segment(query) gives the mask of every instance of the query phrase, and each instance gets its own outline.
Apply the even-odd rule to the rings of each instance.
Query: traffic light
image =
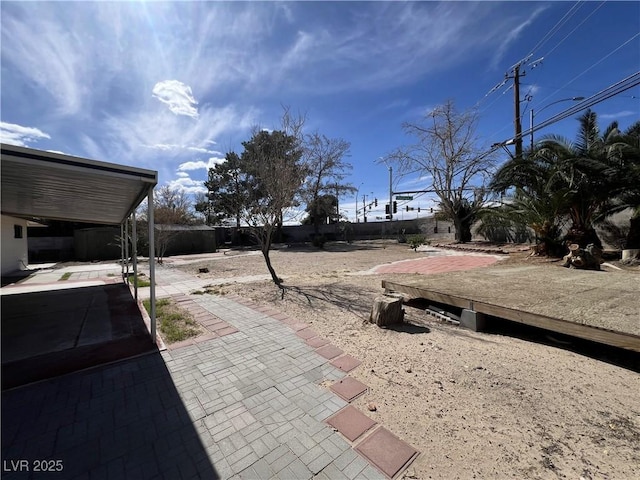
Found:
[[[388,215],[390,214],[390,208],[389,204],[386,204],[385,207],[385,214]]]
[[[433,213],[433,208],[430,208],[430,213]]]
[[[397,213],[397,202],[395,201],[393,201],[393,212],[394,214]]]
[[[378,207],[378,201],[376,197],[374,200],[374,203],[375,207]]]
[[[417,210],[418,212],[419,214],[421,210],[419,206]]]
[[[406,209],[407,213],[409,211],[409,207],[407,204]]]

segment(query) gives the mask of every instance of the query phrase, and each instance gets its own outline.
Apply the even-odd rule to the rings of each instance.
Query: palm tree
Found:
[[[628,186],[616,199],[621,208],[631,208],[633,212],[630,221],[629,230],[625,242],[625,248],[630,249],[640,249],[640,120],[626,130],[622,136],[622,141],[627,145],[626,152],[625,167]]]
[[[629,147],[618,129],[618,124],[614,121],[601,135],[598,126],[596,113],[588,109],[579,119],[580,125],[577,140],[572,142],[562,137],[553,135],[545,138],[539,145],[534,155],[555,165],[555,177],[552,184],[565,191],[571,225],[565,239],[571,243],[576,243],[583,247],[591,243],[602,246],[594,227],[610,215],[627,207],[615,201],[628,187],[628,180],[625,165],[629,151]]]
[[[601,135],[595,112],[588,110],[579,118],[580,126],[575,143],[556,135],[547,136],[524,158],[513,158],[500,168],[490,185],[494,191],[504,192],[515,186],[515,193],[506,206],[498,212],[517,223],[524,223],[536,232],[539,253],[548,254],[561,254],[558,248],[564,218],[569,218],[570,226],[564,240],[568,243],[577,243],[583,248],[592,243],[602,246],[594,227],[611,215],[638,203],[640,172],[639,148],[633,144],[633,133],[640,131],[640,127],[633,127],[623,134],[619,131],[617,122],[613,122]]]
[[[515,187],[512,194],[505,197],[502,205],[483,211],[483,221],[502,223],[517,232],[523,225],[534,231],[537,254],[559,256],[563,254],[561,235],[564,224],[564,213],[568,210],[567,192],[557,184],[556,165],[544,157],[538,157],[529,154],[524,158],[513,158],[500,168],[489,186],[495,192],[503,193]]]

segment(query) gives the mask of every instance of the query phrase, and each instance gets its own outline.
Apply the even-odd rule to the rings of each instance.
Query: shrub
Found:
[[[414,234],[416,235],[410,235],[407,240],[411,248],[413,248],[416,252],[418,247],[426,243],[426,239],[424,235],[418,234]]]

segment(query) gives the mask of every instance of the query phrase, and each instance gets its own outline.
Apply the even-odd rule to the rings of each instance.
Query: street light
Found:
[[[572,97],[560,99],[549,104],[541,108],[537,113],[539,113],[545,109],[555,104],[566,101],[579,101],[584,100],[585,97],[581,96],[575,96],[577,97]],[[534,111],[533,107],[530,111],[530,143],[531,151],[533,151],[534,145],[534,139],[533,135],[534,127]]]

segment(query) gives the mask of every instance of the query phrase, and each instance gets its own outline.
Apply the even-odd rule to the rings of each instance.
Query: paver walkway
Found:
[[[373,479],[396,477],[415,457],[416,451],[347,403],[367,387],[344,376],[358,366],[359,361],[336,348],[305,325],[239,299],[207,295],[188,295],[210,283],[169,267],[157,267],[157,289],[159,296],[175,296],[177,300],[195,302],[209,333],[192,342],[159,352],[7,391],[2,393],[2,454],[4,478],[37,478],[34,468],[49,459],[47,478],[159,478],[306,479]],[[496,257],[467,255],[426,258],[382,266],[374,272],[409,271],[433,272],[435,267],[449,270],[491,264]],[[73,272],[78,280],[86,278],[81,272]]]
[[[2,455],[5,465],[5,478],[32,478],[25,468],[33,469],[39,459],[53,460],[53,468],[63,468],[58,478],[198,478],[301,479],[388,478],[355,450],[355,446],[324,421],[349,404],[320,383],[338,381],[346,374],[315,350],[328,347],[315,336],[307,338],[310,329],[294,320],[279,318],[226,297],[205,295],[189,297],[199,306],[238,331],[179,348],[132,359],[4,392],[2,396]],[[159,267],[157,283],[172,282],[178,293],[184,295],[196,285],[184,272]],[[339,353],[350,369],[357,365],[358,361]]]

